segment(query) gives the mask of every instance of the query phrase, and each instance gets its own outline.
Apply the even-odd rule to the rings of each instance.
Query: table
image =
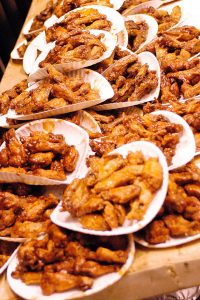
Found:
[[[101,292],[90,297],[85,298],[85,300],[132,300],[143,299],[189,287],[200,285],[200,242],[196,241],[186,245],[167,249],[160,250],[146,249],[142,247],[137,247],[135,260],[128,274],[121,281]],[[26,77],[21,64],[10,61],[0,84],[0,91],[10,88],[15,84]],[[179,3],[185,10],[188,16],[184,24],[194,24],[200,28],[200,21],[198,16],[200,9],[200,1],[194,0],[183,0]],[[15,300],[19,298],[12,293],[6,281],[6,274],[0,277],[0,300]],[[26,22],[44,7],[47,0],[33,0]],[[18,41],[22,40],[21,34]]]

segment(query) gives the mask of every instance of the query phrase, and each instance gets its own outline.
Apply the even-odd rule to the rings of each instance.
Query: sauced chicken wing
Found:
[[[127,243],[127,236],[113,237],[111,242],[105,237],[95,237],[68,231],[64,231],[52,223],[46,230],[46,235],[39,239],[34,239],[26,241],[20,248],[18,254],[19,263],[16,269],[12,274],[13,277],[21,279],[26,285],[35,284],[40,285],[43,295],[50,295],[56,292],[63,292],[74,288],[84,290],[91,288],[95,279],[102,275],[118,271],[128,258]]]
[[[140,46],[144,43],[147,37],[148,32],[149,28],[146,22],[143,21],[139,22],[135,22],[131,20],[127,20],[129,21],[125,21],[125,26],[128,33],[128,40],[129,40],[128,44],[128,48],[134,52],[138,50]]]
[[[118,61],[104,72],[104,76],[110,83],[115,93],[114,97],[109,101],[114,102],[135,101],[139,100],[154,89],[155,89],[158,83],[157,77],[155,71],[150,71],[148,65],[142,65],[134,55],[130,55]]]
[[[98,140],[91,140],[90,145],[93,151],[99,156],[103,155],[124,144],[135,141],[141,140],[150,141],[156,144],[164,153],[166,157],[169,164],[170,164],[175,153],[176,147],[182,134],[183,130],[182,126],[169,122],[167,119],[161,116],[155,116],[148,114],[141,116],[135,113],[129,115],[128,113],[124,113],[121,115],[115,117],[114,121],[107,124],[99,124],[102,129],[104,136]]]
[[[66,172],[72,172],[75,170],[79,156],[79,154],[75,147],[67,145],[63,136],[64,135],[50,133],[48,134],[41,132],[34,131],[30,132],[30,136],[21,136],[19,140],[16,136],[13,128],[6,133],[5,137],[6,147],[0,151],[0,172],[5,172],[31,174],[38,176],[45,177],[52,179],[61,180],[66,180]]]
[[[101,40],[103,36],[102,34],[96,36],[87,31],[84,31],[77,29],[71,31],[67,36],[62,39],[57,40],[56,45],[48,54],[46,58],[40,63],[40,67],[45,67],[49,65],[71,62],[72,61],[84,61],[89,59],[92,60],[100,58],[106,50],[106,46]]]
[[[47,2],[46,8],[39,13],[39,14],[34,17],[33,22],[29,30],[29,32],[35,31],[36,30],[43,29],[43,25],[46,20],[52,16],[54,6],[54,2],[55,1],[51,0]]]
[[[102,74],[109,66],[113,64],[117,61],[126,56],[130,55],[130,52],[128,50],[124,49],[122,49],[118,46],[116,46],[111,56],[103,61],[95,65],[91,65],[93,66],[89,67],[96,71]]]
[[[23,92],[28,86],[27,80],[24,80],[14,86],[13,87],[13,88],[4,92],[0,95],[0,113],[2,114],[6,114],[10,106],[11,101]]]
[[[142,230],[144,237],[149,243],[154,244],[164,243],[172,237],[180,237],[196,235],[200,232],[200,196],[199,192],[200,182],[200,172],[199,168],[195,164],[195,158],[192,162],[183,167],[176,170],[170,172],[168,192],[161,213],[157,215],[156,219],[151,222],[146,228]]]
[[[37,235],[42,232],[44,232],[49,224],[49,215],[56,206],[58,204],[58,200],[52,193],[47,196],[34,196],[30,187],[26,189],[26,185],[15,184],[11,184],[11,185],[3,187],[3,191],[0,192],[0,197],[1,201],[0,208],[0,236],[23,237],[32,237]],[[38,192],[42,193],[41,189],[39,189]]]
[[[182,97],[187,99],[200,94],[199,85],[199,58],[191,58],[195,55],[199,53],[200,49],[200,42],[199,38],[200,34],[200,30],[193,26],[182,26],[184,27],[175,28],[165,32],[158,38],[148,45],[139,51],[150,51],[155,54],[160,64],[161,68],[161,92],[159,98],[160,102],[168,103],[168,101],[177,101]]]
[[[17,114],[25,114],[25,115],[58,108],[65,106],[69,104],[73,104],[86,101],[95,100],[99,98],[99,91],[96,89],[91,87],[89,83],[85,82],[83,78],[79,76],[70,77],[56,70],[53,66],[49,65],[47,69],[47,77],[40,81],[35,89],[29,91],[25,91],[18,87],[14,88],[19,92],[17,93],[8,91],[4,92],[0,98],[0,112],[6,113],[9,108],[14,109]]]
[[[167,11],[160,9],[156,9],[153,7],[148,7],[141,10],[140,13],[147,14],[155,18],[158,24],[158,31],[160,34],[166,31],[175,25],[180,21],[181,17],[181,10],[180,6],[175,6],[172,10],[171,14],[170,15]]]
[[[26,161],[27,157],[25,149],[16,136],[15,133],[14,129],[10,129],[5,135],[5,140],[6,146],[4,149],[4,151],[0,152],[0,165],[3,166],[7,166],[9,165],[15,167],[22,167],[22,166]]]
[[[83,227],[90,229],[103,231],[108,230],[122,226],[126,218],[133,220],[138,220],[142,219],[154,197],[154,193],[161,187],[163,178],[162,169],[157,158],[152,158],[146,159],[141,152],[132,153],[130,152],[126,159],[119,155],[110,155],[99,158],[94,158],[90,160],[90,170],[84,179],[76,179],[64,190],[62,205],[64,210],[68,211],[74,217],[78,217]]]
[[[74,28],[78,29],[79,28],[84,30],[88,29],[94,29],[110,31],[111,30],[112,22],[108,21],[106,16],[98,11],[97,9],[91,8],[83,8],[82,10],[75,12],[72,11],[71,13],[67,15],[63,21],[59,23],[52,26],[46,30],[46,38],[47,42],[49,42],[57,40],[64,39],[68,36],[68,32],[72,30]]]
[[[189,100],[184,102],[178,102],[170,101],[169,99],[169,103],[167,105],[163,105],[157,101],[146,104],[143,108],[144,113],[148,113],[152,112],[156,110],[162,110],[162,109],[166,110],[171,111],[183,117],[185,120],[190,126],[194,134],[195,139],[197,148],[197,151],[200,150],[200,141],[199,137],[200,133],[200,104],[199,100],[194,98],[194,99]]]

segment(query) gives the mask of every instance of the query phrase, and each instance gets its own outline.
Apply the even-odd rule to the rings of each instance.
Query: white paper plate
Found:
[[[35,62],[38,57],[38,51],[46,51],[49,49],[51,49],[52,43],[47,44],[46,41],[45,37],[45,33],[43,30],[36,38],[32,40],[32,41],[27,48],[23,59],[23,68],[26,74],[29,74],[31,71]]]
[[[62,227],[87,234],[97,235],[104,236],[110,236],[126,234],[138,231],[150,223],[157,214],[163,204],[166,196],[168,185],[168,169],[166,159],[160,149],[153,144],[148,142],[139,141],[127,144],[111,152],[110,154],[118,153],[126,157],[129,151],[133,151],[131,152],[141,151],[146,158],[153,157],[158,157],[163,170],[163,183],[159,191],[155,195],[144,216],[143,220],[139,221],[132,221],[126,220],[123,226],[114,229],[109,231],[101,231],[91,230],[83,228],[81,224],[78,219],[73,217],[66,211],[61,210],[62,206],[61,202],[51,215],[51,219],[53,223],[57,224],[58,226]]]
[[[87,129],[92,132],[97,133],[101,133],[101,129],[99,125],[98,124],[98,123],[93,117],[91,114],[83,110],[79,111],[80,120],[80,124],[83,128]]]
[[[153,7],[156,9],[157,9],[162,5],[164,1],[154,0],[152,1],[150,1],[146,2],[134,7],[135,8],[130,8],[123,12],[123,15],[126,16],[132,15],[140,13],[140,11],[144,9],[144,8]],[[181,9],[181,18],[179,22],[173,26],[168,29],[167,31],[172,29],[176,27],[179,27],[186,19],[186,13],[182,7]],[[176,2],[172,4],[168,6],[168,5],[160,9],[167,11],[170,15],[171,14],[173,7],[174,7],[180,4],[179,3],[177,4]],[[173,2],[173,0],[166,0],[165,2],[166,4],[169,3]]]
[[[181,238],[171,238],[167,241],[164,243],[162,243],[154,245],[147,242],[142,238],[140,234],[135,234],[134,236],[134,240],[139,244],[145,247],[156,249],[160,249],[173,247],[185,244],[196,240],[200,239],[200,232],[199,234],[192,236],[185,237]]]
[[[14,258],[15,257],[19,247],[17,247],[6,262],[5,263],[0,269],[0,275],[5,271],[8,266]]]
[[[0,236],[0,240],[1,240],[9,242],[16,242],[21,243],[25,241],[27,239],[25,238],[16,238],[12,237],[14,238],[10,237],[4,237]]]
[[[75,289],[61,293],[55,293],[49,296],[43,296],[41,289],[38,285],[27,285],[18,279],[14,279],[11,274],[15,271],[18,261],[16,254],[8,268],[7,275],[7,279],[10,286],[13,291],[19,296],[25,299],[30,300],[65,300],[69,299],[82,298],[91,295],[95,294],[113,284],[122,278],[129,269],[134,261],[135,249],[134,241],[132,235],[129,235],[129,253],[128,258],[126,262],[119,271],[104,275],[95,279],[92,288],[86,291],[82,291]]]
[[[145,103],[151,101],[152,101],[156,98],[158,98],[160,91],[160,67],[158,61],[154,55],[152,53],[148,52],[143,52],[137,55],[137,56],[140,63],[143,64],[147,63],[149,65],[149,69],[151,70],[155,70],[157,75],[158,80],[158,84],[156,88],[148,94],[146,95],[141,99],[137,101],[132,101],[120,102],[104,104],[96,106],[95,107],[94,109],[99,111],[102,110],[109,110],[127,107],[133,106]],[[119,63],[123,60],[128,58],[126,57],[125,57],[115,63],[114,65]],[[110,68],[114,66],[113,65],[104,71],[105,72]],[[136,54],[131,54],[134,55]]]
[[[196,149],[196,145],[194,136],[192,131],[190,127],[186,121],[181,117],[173,112],[159,110],[152,113],[150,114],[155,115],[162,115],[168,119],[172,122],[176,124],[179,124],[183,126],[183,134],[180,138],[180,142],[177,144],[176,148],[176,152],[172,160],[172,164],[173,165],[169,166],[169,170],[172,170],[180,167],[183,166],[189,162],[194,158]]]
[[[86,6],[80,7],[69,12],[64,15],[58,19],[56,23],[60,23],[61,22],[68,16],[72,13],[77,12],[83,10],[91,9],[92,8],[98,10],[100,14],[102,14],[106,16],[108,21],[110,21],[112,24],[110,32],[113,34],[116,34],[125,28],[124,20],[121,14],[112,8],[104,6],[98,5],[88,5],[90,6]]]
[[[125,0],[110,0],[110,3],[114,6],[112,7],[116,10],[119,10],[120,8],[123,4]]]
[[[117,34],[117,42],[118,46],[121,46],[126,48],[128,44],[128,33],[125,27],[124,28],[124,29]]]
[[[154,9],[158,9],[161,5],[170,3],[174,1],[175,0],[151,0],[153,1],[148,1],[135,6],[134,7],[130,7],[125,10],[122,14],[122,15],[126,16],[130,15],[135,14],[146,8],[151,7],[156,8]]]
[[[57,16],[53,14],[53,15],[44,22],[44,26],[47,28],[51,27],[53,25],[57,22],[58,18]]]
[[[155,38],[156,38],[158,31],[158,24],[154,18],[148,15],[142,14],[138,14],[134,15],[130,15],[125,18],[125,21],[130,21],[130,20],[135,22],[136,23],[145,21],[148,26],[148,31],[146,40],[141,44],[137,51],[138,51],[143,47],[149,43]]]
[[[27,22],[23,28],[22,33],[25,35],[31,33],[36,31],[33,31],[29,32],[30,29],[33,23],[33,18],[31,19]]]
[[[18,115],[15,111],[10,109],[4,117],[19,120],[30,120],[59,115],[80,110],[96,105],[106,100],[114,95],[114,92],[109,82],[100,74],[96,72],[89,69],[81,69],[67,73],[67,77],[72,77],[79,76],[83,78],[85,82],[90,83],[92,88],[98,90],[100,96],[98,99],[71,104],[58,108],[41,112],[34,113],[27,115]],[[35,81],[41,78],[44,78],[45,74],[47,75],[46,71],[43,69],[39,72],[31,76],[29,79]],[[30,86],[27,91],[33,90],[33,89],[38,87],[38,83],[34,83],[36,84]],[[66,72],[60,68],[59,70],[64,73]]]
[[[22,31],[23,34],[25,35],[37,32],[37,31],[41,31],[43,29],[32,30],[34,31],[29,31],[33,23],[34,18],[33,18],[29,20],[25,25]],[[44,26],[47,28],[53,25],[54,23],[55,25],[55,23],[58,18],[54,15],[51,16],[51,17],[47,19],[44,23]]]
[[[111,56],[111,55],[117,44],[117,37],[114,35],[106,31],[98,30],[89,30],[90,33],[95,35],[97,36],[103,32],[104,36],[101,40],[105,45],[106,46],[106,50],[102,56],[100,58],[92,60],[82,61],[74,61],[66,63],[60,64],[55,64],[54,66],[58,68],[62,67],[66,72],[83,68],[96,64],[102,61]],[[48,43],[45,50],[39,55],[31,69],[31,67],[30,66],[31,71],[31,75],[41,69],[40,67],[39,69],[39,63],[44,60],[52,48],[53,49],[55,46],[55,42],[51,42],[53,43]]]
[[[70,145],[74,145],[79,153],[79,158],[76,167],[75,171],[66,175],[68,177],[62,181],[50,179],[43,177],[31,175],[23,174],[19,174],[7,172],[0,172],[1,182],[22,182],[27,184],[38,185],[53,185],[68,184],[75,178],[79,175],[81,164],[86,158],[88,150],[89,142],[89,138],[87,132],[78,126],[70,122],[59,119],[46,119],[42,120],[36,121],[24,125],[16,131],[16,137],[25,136],[29,136],[30,131],[51,132],[55,134],[61,134],[64,136],[66,143]],[[0,146],[0,152],[5,146],[5,142]],[[48,130],[48,126],[51,130]]]
[[[1,127],[4,128],[18,128],[25,124],[26,123],[22,123],[22,122],[18,124],[16,124],[10,125],[7,121],[7,119],[5,115],[0,115],[0,129]]]
[[[23,57],[20,57],[18,52],[18,48],[24,44],[27,45],[27,43],[28,43],[26,39],[24,39],[24,40],[15,46],[10,55],[13,60],[23,60]]]

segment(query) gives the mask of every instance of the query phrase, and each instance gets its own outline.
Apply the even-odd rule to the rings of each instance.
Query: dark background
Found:
[[[10,57],[10,53],[12,50],[15,44],[23,24],[27,14],[29,8],[31,3],[31,0],[0,0],[0,78],[2,77],[3,73],[8,62]]]

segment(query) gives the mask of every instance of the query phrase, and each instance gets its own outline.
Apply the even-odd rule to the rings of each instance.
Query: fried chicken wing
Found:
[[[142,233],[147,242],[151,244],[157,244],[165,242],[171,238],[191,236],[198,234],[200,231],[200,213],[199,190],[200,177],[199,176],[199,170],[195,164],[195,158],[193,161],[184,166],[180,168],[170,172],[168,190],[167,195],[165,201],[161,210],[154,220],[146,227],[148,228],[143,229]]]
[[[128,33],[128,40],[129,38],[128,48],[134,52],[137,51],[142,44],[146,40],[149,28],[148,27],[147,23],[143,21],[139,22],[135,22],[131,20],[127,20],[129,21],[125,21],[125,26]]]
[[[41,280],[41,287],[43,294],[48,296],[56,292],[61,292],[76,288],[79,288],[84,291],[92,287],[93,282],[92,278],[84,276],[77,276],[65,273],[66,272],[52,273],[46,273],[44,272],[42,277]]]
[[[74,146],[70,146],[69,148],[68,146],[67,152],[64,157],[63,161],[64,169],[68,172],[73,172],[75,170],[79,156],[79,154],[75,147]]]
[[[80,76],[68,77],[67,74],[62,73],[55,69],[52,65],[48,65],[47,70],[47,74],[45,78],[40,81],[34,89],[27,91],[24,83],[18,84],[18,86],[13,87],[13,91],[7,91],[0,95],[0,112],[6,113],[9,108],[14,109],[17,114],[21,114],[26,115],[48,110],[55,109],[68,105],[86,101],[95,100],[99,98],[99,91],[95,88],[92,87],[90,83],[85,82],[84,78]]]
[[[139,195],[141,190],[139,186],[135,185],[129,185],[120,187],[114,188],[112,188],[107,191],[103,192],[100,194],[101,196],[104,200],[108,200],[114,203],[120,204],[124,204],[129,202]]]
[[[92,213],[94,214],[87,214],[83,216],[80,218],[80,222],[84,228],[86,228],[95,230],[100,231],[105,231],[110,229],[109,225],[107,223],[102,215],[96,214]]]
[[[75,169],[79,158],[79,153],[73,145],[67,145],[64,136],[61,134],[46,133],[34,131],[31,131],[29,136],[22,136],[18,139],[13,128],[6,133],[5,137],[6,147],[0,151],[0,172],[7,172],[29,174],[57,180],[66,180],[66,172],[72,173]]]
[[[165,217],[163,219],[170,232],[170,235],[174,237],[178,237],[192,235],[199,233],[200,227],[200,226],[199,222],[193,221],[191,222],[185,219],[181,216],[171,215],[169,215]]]
[[[62,206],[64,211],[68,211],[74,218],[78,218],[82,226],[88,229],[105,231],[113,229],[123,225],[126,219],[133,220],[141,220],[154,197],[154,193],[161,187],[163,178],[162,169],[157,158],[152,158],[146,159],[140,151],[134,153],[130,152],[125,159],[119,154],[110,155],[99,158],[94,158],[90,160],[90,168],[88,173],[85,178],[80,179],[76,179],[65,189],[62,201]]]
[[[33,284],[39,285],[42,290],[43,295],[51,295],[56,292],[62,292],[74,289],[86,290],[92,287],[94,279],[102,275],[119,271],[121,266],[125,263],[128,258],[128,252],[127,248],[128,244],[127,236],[123,236],[115,237],[111,240],[106,237],[100,237],[84,235],[80,233],[65,231],[51,223],[47,228],[46,233],[43,237],[30,239],[23,243],[17,254],[19,262],[16,269],[11,275],[16,279],[21,279],[26,285]]]
[[[145,233],[145,238],[148,243],[152,244],[156,244],[163,243],[170,239],[169,229],[168,228],[165,224],[164,221],[160,220],[155,220],[157,221],[154,221],[146,228]]]
[[[66,63],[70,61],[84,61],[89,59],[92,60],[97,59],[103,55],[106,50],[106,47],[102,41],[101,42],[102,35],[96,36],[86,31],[82,31],[77,29],[71,31],[69,35],[64,37],[63,39],[57,40],[56,45],[47,55],[45,59],[38,65],[41,67],[45,67],[49,64],[53,65],[54,64]]]

